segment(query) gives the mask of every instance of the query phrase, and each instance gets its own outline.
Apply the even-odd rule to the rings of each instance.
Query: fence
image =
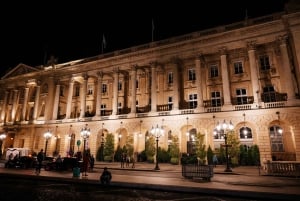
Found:
[[[186,178],[192,179],[197,178],[202,178],[202,179],[210,181],[210,180],[213,176],[214,172],[213,171],[213,165],[207,165],[189,164],[183,164],[182,167],[182,176]]]

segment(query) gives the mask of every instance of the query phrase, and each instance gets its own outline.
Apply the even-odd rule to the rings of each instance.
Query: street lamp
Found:
[[[104,129],[103,131],[104,127],[103,129],[104,125],[104,121],[102,124],[102,128],[101,141],[101,147],[100,151],[101,149],[100,156],[100,161],[104,161]]]
[[[119,144],[120,146],[120,141],[122,137],[122,132],[121,134],[122,128],[122,122],[123,124],[122,120],[120,123],[120,127],[118,137]]]
[[[154,169],[156,170],[160,170],[160,169],[158,165],[158,146],[159,138],[164,135],[164,133],[163,126],[159,127],[158,125],[154,128],[153,126],[150,132],[156,139],[156,165]]]
[[[226,159],[226,169],[223,171],[228,172],[232,172],[232,170],[229,165],[228,146],[229,147],[233,146],[231,144],[230,146],[227,142],[228,133],[233,130],[234,127],[231,121],[228,123],[226,123],[225,119],[224,122],[221,124],[219,124],[219,121],[216,127],[217,130],[220,135],[224,137],[225,143],[225,151],[226,157],[225,155]]]
[[[47,155],[46,156],[47,151],[47,148],[49,139],[52,137],[52,134],[50,130],[49,129],[44,133],[44,137],[46,141],[45,144],[45,158]]]
[[[4,133],[0,135],[0,142],[1,140],[0,144],[1,142],[0,147],[0,160],[2,156],[3,151],[2,153],[2,148],[3,142],[6,137],[6,134]]]
[[[89,125],[87,123],[84,128],[82,128],[80,133],[82,138],[83,138],[84,142],[84,145],[83,154],[85,154],[86,148],[86,141],[89,137],[91,133],[90,134],[90,130],[87,126]]]

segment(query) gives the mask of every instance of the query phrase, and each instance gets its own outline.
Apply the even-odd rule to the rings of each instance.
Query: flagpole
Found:
[[[154,20],[152,18],[152,43],[154,40]]]

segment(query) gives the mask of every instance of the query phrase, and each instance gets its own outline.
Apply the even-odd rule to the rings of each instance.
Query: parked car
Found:
[[[36,159],[34,157],[30,156],[22,156],[17,159],[12,160],[8,160],[5,164],[5,167],[8,168],[21,168],[26,169],[35,167],[36,163]]]
[[[48,159],[42,162],[45,164],[43,165],[44,169],[49,171],[52,170],[58,170],[64,171],[73,170],[74,167],[80,167],[82,170],[82,163],[79,161],[78,161],[76,157],[63,157],[62,159],[62,163],[61,165],[57,165],[56,161],[54,157],[48,157]]]

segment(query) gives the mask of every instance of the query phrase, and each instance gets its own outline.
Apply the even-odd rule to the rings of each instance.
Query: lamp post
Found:
[[[158,165],[158,146],[159,138],[164,135],[164,133],[163,126],[159,127],[158,125],[154,128],[153,126],[150,132],[156,139],[156,164],[154,170],[160,170],[159,166]]]
[[[45,144],[45,157],[48,155],[46,154],[47,152],[47,148],[49,139],[52,137],[52,134],[50,130],[49,129],[44,133],[44,137],[46,141]]]
[[[2,152],[3,154],[2,149],[3,142],[6,137],[6,134],[4,133],[0,135],[0,142],[1,140],[0,144],[1,142],[0,147],[0,160],[2,157]]]
[[[83,138],[84,144],[83,154],[85,154],[86,148],[86,141],[89,137],[91,133],[90,134],[90,129],[88,128],[88,124],[86,124],[84,128],[82,128],[80,133],[82,138]]]
[[[101,142],[101,150],[100,148],[101,152],[101,156],[100,159],[101,157],[100,161],[104,161],[104,133],[103,128],[104,130],[103,126],[104,128],[104,123],[102,123],[102,127]]]
[[[225,143],[225,151],[226,157],[225,155],[226,159],[226,169],[223,171],[228,172],[232,172],[232,169],[230,168],[229,161],[228,151],[228,147],[230,147],[233,145],[229,145],[227,141],[228,133],[233,130],[234,127],[231,121],[228,123],[227,124],[225,120],[224,121],[221,126],[219,123],[218,123],[216,127],[217,130],[220,135],[224,137]],[[219,133],[222,132],[221,134]]]

